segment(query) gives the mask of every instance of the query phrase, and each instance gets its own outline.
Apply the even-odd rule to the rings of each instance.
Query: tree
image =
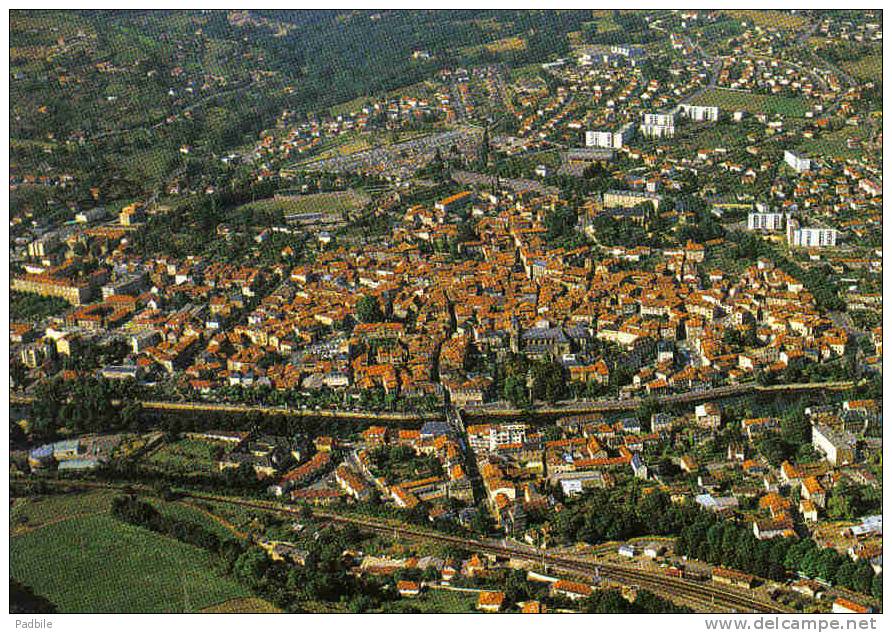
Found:
[[[9,578],[9,587],[10,613],[20,614],[47,613],[57,613],[57,609],[56,605],[44,597],[35,593],[32,588],[23,584],[12,578]]]
[[[507,601],[512,604],[530,599],[533,593],[526,577],[526,573],[521,570],[510,570],[507,575],[503,588]]]
[[[652,417],[655,413],[659,412],[660,408],[659,402],[656,397],[650,396],[642,401],[636,412],[636,416],[640,424],[648,428]]]
[[[250,585],[256,584],[262,577],[269,565],[270,560],[266,554],[260,548],[252,547],[240,555],[233,565],[233,570],[236,576]]]
[[[135,431],[139,430],[140,420],[142,410],[142,406],[139,401],[129,400],[123,406],[120,413],[121,423],[122,427],[129,429],[127,430]]]
[[[581,611],[585,613],[627,613],[631,611],[631,604],[623,598],[619,591],[615,590],[606,590],[604,591],[598,591],[594,593],[580,602]]]
[[[851,586],[854,580],[857,569],[856,563],[847,558],[839,567],[836,572],[836,583],[846,586]]]
[[[842,519],[849,518],[852,514],[850,499],[844,494],[840,494],[836,491],[844,487],[839,485],[833,492],[827,502],[827,513],[830,518],[835,519]]]
[[[572,242],[574,238],[578,238],[581,236],[576,232],[575,227],[577,220],[577,214],[568,206],[561,206],[547,214],[544,222],[547,230],[546,237],[548,243],[558,245],[567,242]]]
[[[807,444],[811,442],[811,425],[805,417],[803,407],[796,407],[784,414],[781,424],[781,435],[786,442],[797,447],[802,444]]]
[[[873,579],[871,589],[871,594],[874,598],[878,600],[882,600],[882,574],[876,574]]]
[[[364,295],[357,303],[355,309],[355,315],[358,321],[364,323],[381,322],[384,317],[380,304],[377,298],[369,295]]]
[[[778,466],[784,461],[789,459],[795,452],[794,448],[782,438],[774,434],[768,434],[757,443],[758,451],[773,465]]]
[[[516,408],[522,408],[528,406],[529,402],[525,381],[521,376],[511,375],[505,378],[503,386],[503,397],[507,400]]]
[[[566,395],[566,382],[564,376],[564,368],[559,362],[552,360],[550,361],[542,361],[535,363],[531,369],[533,398],[538,399],[543,399],[551,403],[554,403]]]

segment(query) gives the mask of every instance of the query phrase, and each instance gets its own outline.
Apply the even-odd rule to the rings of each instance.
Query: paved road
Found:
[[[657,402],[661,405],[689,404],[756,393],[786,393],[816,390],[840,390],[853,388],[854,383],[850,381],[809,383],[763,386],[752,383],[740,385],[732,385],[697,391],[693,391],[657,397]],[[553,405],[539,405],[533,409],[533,414],[563,414],[636,410],[646,399],[644,398],[621,399],[592,401],[572,401],[560,402]],[[525,411],[507,407],[504,401],[481,406],[465,408],[465,413],[472,415],[489,415],[512,416],[521,415]]]
[[[278,414],[317,417],[366,418],[374,420],[406,421],[424,419],[443,419],[442,413],[412,413],[319,410],[272,406],[186,402],[142,401],[143,409],[153,410],[245,413]],[[753,393],[785,393],[818,390],[844,390],[854,387],[853,381],[829,382],[763,386],[753,383],[726,386],[657,397],[657,402],[662,405],[685,404],[738,396]],[[637,409],[646,399],[642,398],[593,401],[568,401],[550,405],[539,405],[532,411],[536,414],[560,414],[631,410]],[[464,412],[473,415],[522,415],[525,411],[507,407],[503,401],[477,407],[466,407]],[[34,396],[10,393],[10,404],[30,404],[34,402]],[[121,402],[113,401],[116,406]]]
[[[723,58],[707,55],[699,44],[694,45],[690,38],[685,38],[685,43],[690,47],[694,49],[703,61],[711,62],[710,75],[708,84],[692,93],[683,99],[681,103],[688,103],[695,99],[708,90],[715,88],[719,77],[722,71],[724,64]]]

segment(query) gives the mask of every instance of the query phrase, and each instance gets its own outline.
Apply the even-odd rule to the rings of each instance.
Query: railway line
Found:
[[[459,537],[368,517],[349,516],[313,509],[313,516],[339,524],[352,524],[364,530],[416,540],[447,543],[463,549],[546,565],[551,569],[580,575],[590,581],[601,579],[648,590],[665,599],[693,606],[703,613],[733,612],[742,613],[796,613],[781,605],[729,587],[725,588],[616,564],[581,560],[532,548],[511,547],[497,542]],[[301,513],[299,508],[271,501],[253,500],[206,493],[179,491],[182,497],[193,500],[226,504],[267,512],[295,515]],[[76,487],[156,494],[152,488],[141,484],[125,484],[70,480],[44,479],[44,483]]]
[[[531,549],[523,549],[475,539],[470,539],[393,524],[378,520],[346,516],[322,511],[314,510],[314,516],[338,523],[350,523],[364,529],[386,534],[393,534],[416,540],[432,540],[483,553],[546,564],[552,568],[580,574],[591,579],[598,577],[650,590],[661,597],[675,601],[680,600],[697,605],[706,612],[756,612],[761,613],[792,612],[778,604],[728,588],[721,588],[643,570],[627,568],[616,564],[583,561]],[[272,502],[238,500],[223,496],[190,493],[186,495],[194,499],[233,504],[265,511],[293,514],[298,514],[299,509]]]

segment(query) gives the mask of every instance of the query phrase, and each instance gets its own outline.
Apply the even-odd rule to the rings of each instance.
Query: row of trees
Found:
[[[197,524],[167,516],[158,511],[154,506],[131,495],[115,497],[112,502],[112,515],[122,521],[166,535],[181,541],[218,554],[225,547],[229,547],[226,541],[221,541],[216,534]]]
[[[813,578],[818,578],[881,599],[882,595],[882,576],[875,573],[869,561],[861,560],[857,562],[831,548],[821,548],[811,539],[779,538],[767,540],[758,540],[746,525],[739,525],[703,512],[694,523],[683,528],[676,539],[675,550],[677,554],[687,555],[716,564],[730,567],[774,580],[784,580],[791,574],[801,573]]]
[[[821,548],[811,539],[781,538],[761,541],[755,538],[748,524],[739,524],[689,504],[673,504],[665,493],[659,491],[642,496],[638,482],[633,481],[627,486],[609,490],[594,490],[553,518],[551,526],[555,535],[571,542],[599,543],[651,535],[676,536],[675,552],[719,565],[727,566],[770,579],[783,580],[798,572],[881,598],[881,576],[875,574],[868,561],[852,562],[847,556],[829,548]]]
[[[112,381],[95,377],[64,381],[58,378],[38,384],[34,394],[35,398],[32,408],[32,421],[31,430],[33,438],[39,441],[54,440],[62,429],[75,433],[91,433],[138,429],[141,421],[141,406],[139,402],[143,394],[139,385],[132,381]]]
[[[580,602],[579,606],[584,613],[627,613],[650,614],[671,614],[692,613],[690,609],[679,606],[670,601],[663,599],[647,590],[639,590],[634,600],[630,601],[623,598],[619,590],[612,589],[601,591],[596,591],[589,597]]]

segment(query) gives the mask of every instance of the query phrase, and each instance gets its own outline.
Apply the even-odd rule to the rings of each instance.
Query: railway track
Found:
[[[368,518],[352,517],[314,510],[314,516],[338,523],[350,523],[367,530],[422,540],[450,543],[462,548],[538,563],[547,563],[551,568],[582,574],[589,578],[599,577],[650,590],[662,597],[675,601],[680,599],[697,605],[706,612],[718,612],[723,611],[768,613],[787,612],[794,613],[778,604],[747,595],[740,591],[716,587],[682,579],[663,576],[659,573],[627,568],[616,564],[586,562],[544,552],[509,547],[485,541],[463,538],[394,524]],[[298,509],[271,502],[237,500],[221,496],[189,493],[185,496],[201,500],[232,504],[261,510],[298,515]]]
[[[457,547],[482,553],[546,564],[552,569],[578,574],[591,580],[598,578],[648,590],[666,599],[695,606],[702,612],[718,612],[795,613],[778,604],[749,595],[739,590],[719,587],[609,563],[584,561],[538,550],[511,547],[478,539],[469,539],[407,526],[367,517],[347,516],[313,509],[314,516],[336,523],[351,524],[369,531],[400,536],[411,539],[453,544]],[[271,501],[249,500],[221,495],[181,491],[182,497],[200,501],[206,501],[283,514],[299,515],[299,508]],[[97,488],[127,492],[155,493],[154,489],[141,484],[123,484],[68,480],[42,480],[47,483],[76,487]]]

